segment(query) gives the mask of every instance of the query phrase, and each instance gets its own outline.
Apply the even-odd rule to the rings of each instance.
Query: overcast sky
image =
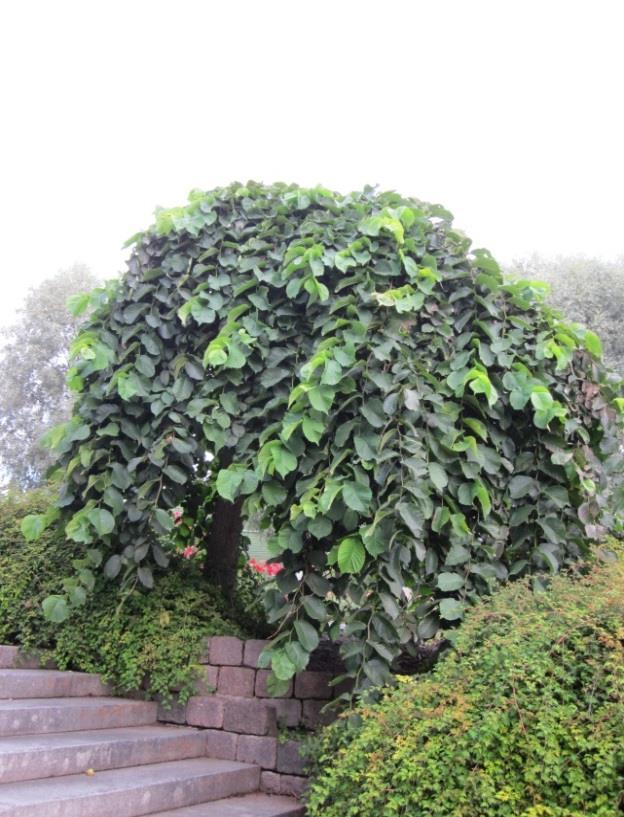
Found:
[[[446,205],[455,215],[457,225],[504,261],[536,251],[548,255],[582,252],[611,258],[623,254],[624,129],[622,114],[624,4],[619,0],[539,0],[459,0],[220,0],[20,1],[2,3],[0,13],[0,222],[1,228],[0,323],[9,320],[28,286],[77,261],[87,263],[99,275],[107,278],[123,267],[122,241],[151,222],[154,206],[181,204],[192,187],[209,188],[235,180],[282,181],[324,185],[343,192],[371,183]]]

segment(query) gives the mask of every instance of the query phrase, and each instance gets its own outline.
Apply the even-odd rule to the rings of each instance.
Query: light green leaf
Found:
[[[44,514],[31,514],[24,518],[21,523],[21,531],[24,537],[28,541],[33,541],[39,538],[47,526],[45,516]]]
[[[327,385],[320,385],[312,388],[307,391],[307,394],[309,401],[313,408],[320,412],[327,414],[331,408],[335,395],[335,390]]]
[[[236,498],[243,479],[244,472],[239,468],[231,468],[229,469],[222,469],[217,473],[216,487],[218,494],[225,499],[233,503]]]
[[[484,517],[487,518],[491,511],[491,501],[489,493],[485,485],[479,478],[474,484],[474,495],[480,503]]]
[[[362,540],[358,537],[347,537],[340,542],[337,555],[338,565],[342,573],[359,573],[364,566],[366,553]]]
[[[67,301],[67,307],[72,316],[78,317],[84,313],[89,306],[91,298],[90,293],[81,293],[70,296]]]
[[[296,674],[296,667],[289,657],[284,649],[279,649],[274,651],[272,655],[271,666],[273,672],[276,678],[281,681],[288,681]]]
[[[437,586],[442,592],[452,592],[461,589],[465,583],[464,577],[456,573],[447,572],[443,572],[438,575]]]
[[[598,359],[602,359],[603,351],[601,340],[595,333],[589,330],[586,330],[583,335],[582,340],[583,345],[592,355]]]
[[[445,598],[440,601],[440,617],[445,620],[449,621],[453,621],[463,618],[465,607],[464,603],[452,598]]]
[[[275,468],[279,474],[283,477],[295,470],[297,467],[297,458],[287,449],[282,446],[276,446],[272,451],[272,457]]]
[[[57,595],[53,595],[46,598],[42,604],[42,610],[45,619],[54,623],[61,623],[69,617],[70,612],[66,596]]]
[[[95,508],[88,513],[88,518],[95,528],[99,536],[104,536],[110,534],[115,526],[115,521],[113,515],[108,510],[101,508]]]
[[[325,424],[308,416],[304,416],[302,423],[302,431],[307,440],[315,444],[319,442],[325,430]]]

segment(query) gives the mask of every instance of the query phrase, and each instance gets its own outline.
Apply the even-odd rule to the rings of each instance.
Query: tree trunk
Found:
[[[235,587],[242,529],[242,521],[241,510],[244,498],[239,498],[233,503],[217,495],[214,505],[212,522],[208,536],[207,553],[204,575],[223,590],[225,594],[230,594]],[[226,468],[231,464],[232,454],[228,451],[220,458],[219,467]]]

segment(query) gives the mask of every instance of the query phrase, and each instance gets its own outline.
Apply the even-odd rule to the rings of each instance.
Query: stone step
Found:
[[[37,698],[103,696],[110,695],[110,689],[95,675],[83,673],[52,670],[28,669],[0,669],[0,699],[14,699]]]
[[[41,735],[24,735],[0,738],[0,783],[4,783],[80,774],[92,769],[96,772],[112,769],[206,756],[206,737],[204,732],[190,728],[174,726],[138,726],[134,727]]]
[[[200,758],[99,772],[91,776],[85,774],[16,783],[0,784],[0,817],[137,817],[185,807],[238,795],[252,793],[258,789],[260,772],[259,767],[228,761]]]
[[[152,817],[303,817],[305,809],[295,798],[268,795],[256,793],[242,796],[229,798],[175,810],[157,813]]]
[[[0,737],[15,735],[41,734],[146,725],[155,724],[157,709],[156,703],[105,697],[99,698],[77,697],[75,698],[54,698],[28,699],[13,701],[0,700]]]

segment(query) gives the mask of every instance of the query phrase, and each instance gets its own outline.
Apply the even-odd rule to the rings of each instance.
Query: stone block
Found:
[[[200,726],[215,729],[220,729],[223,727],[224,713],[224,699],[216,696],[192,696],[187,703],[186,716],[188,725]]]
[[[307,777],[282,774],[280,777],[280,794],[284,796],[289,796],[297,798],[301,798],[305,791],[308,781]]]
[[[239,735],[234,733],[217,730],[208,729],[200,733],[206,736],[206,753],[208,757],[229,760],[236,760]]]
[[[4,645],[0,645],[0,668],[13,668],[17,666],[18,658],[18,649],[16,646]]]
[[[280,774],[270,771],[264,771],[261,773],[260,786],[261,791],[267,794],[288,796],[292,797],[299,798],[303,795],[308,781],[306,777]]]
[[[300,754],[300,748],[301,744],[295,740],[289,740],[287,741],[278,743],[277,750],[277,761],[276,770],[280,773],[285,774],[304,775],[307,762]]]
[[[220,666],[241,666],[243,657],[243,643],[239,638],[227,636],[213,636],[210,640],[208,655],[210,664]]]
[[[210,637],[202,639],[201,655],[200,653],[199,662],[201,664],[209,664],[210,662],[209,650],[210,646]]]
[[[263,771],[261,774],[260,787],[261,791],[268,794],[279,795],[281,790],[281,775],[275,772],[269,771]]]
[[[244,642],[244,650],[243,665],[256,669],[258,664],[258,660],[261,653],[269,642],[266,640],[251,639]]]
[[[333,691],[329,685],[332,679],[332,673],[306,671],[297,674],[295,678],[295,697],[302,699],[331,699]]]
[[[302,701],[292,698],[290,699],[270,699],[266,700],[266,705],[274,709],[276,713],[277,722],[279,726],[292,728],[300,725],[302,717]]]
[[[159,721],[169,723],[182,724],[186,724],[186,704],[182,704],[177,701],[172,701],[167,706],[160,701],[158,703],[158,708],[157,717]]]
[[[327,704],[327,701],[309,700],[302,701],[302,723],[306,728],[315,729],[320,726],[325,726],[333,722],[337,716],[336,710],[330,709],[324,712],[322,711]]]
[[[195,695],[200,696],[205,696],[214,693],[218,689],[219,669],[217,666],[206,665],[201,667],[200,671],[195,682]]]
[[[345,693],[351,693],[353,689],[354,685],[354,679],[350,678],[345,678],[339,683],[333,686],[332,687],[332,694],[334,698],[336,698]]]
[[[257,670],[256,677],[255,696],[262,698],[271,698],[267,688],[267,681],[270,674],[269,670]],[[290,698],[293,693],[293,685],[291,681],[285,693],[279,697],[286,698]]]
[[[277,731],[276,711],[257,699],[229,698],[222,698],[224,703],[222,728],[228,731],[250,735],[275,735]]]
[[[250,698],[254,697],[255,679],[256,671],[250,668],[238,666],[222,666],[219,671],[218,692],[224,695]]]
[[[258,765],[264,769],[275,769],[277,758],[277,738],[273,737],[250,735],[239,735],[238,746],[236,760],[240,762]]]

